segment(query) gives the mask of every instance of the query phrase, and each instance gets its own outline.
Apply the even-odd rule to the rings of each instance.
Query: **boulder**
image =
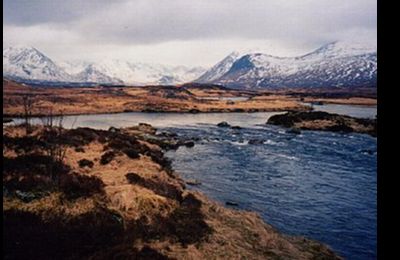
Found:
[[[187,179],[186,184],[194,186],[201,185],[201,182],[197,180],[193,179],[194,180],[188,180]]]
[[[120,129],[113,127],[111,127],[107,130],[112,133],[116,133],[120,132]]]
[[[186,141],[186,143],[185,141],[183,145],[189,148],[196,146],[194,145],[196,144],[192,141]]]
[[[216,125],[219,127],[230,127],[230,124],[225,121],[223,121],[219,123]]]
[[[238,206],[240,205],[236,202],[230,201],[226,201],[225,204],[229,206]]]
[[[264,144],[264,140],[260,139],[250,139],[248,142],[248,144],[255,145],[257,145]]]

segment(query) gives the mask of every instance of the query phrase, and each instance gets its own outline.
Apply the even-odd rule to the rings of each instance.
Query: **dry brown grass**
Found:
[[[34,100],[32,115],[43,115],[52,110],[54,114],[84,114],[111,113],[141,111],[153,112],[157,111],[168,112],[245,112],[268,111],[299,110],[308,110],[305,106],[301,105],[301,99],[290,90],[264,91],[253,92],[224,89],[200,88],[185,86],[185,90],[180,87],[159,87],[161,86],[111,88],[107,87],[55,88],[33,87],[26,86],[7,80],[3,80],[3,115],[14,116],[21,116],[23,112],[23,96],[29,96]],[[309,91],[309,97],[306,90],[298,90],[303,97],[303,102],[321,102],[337,104],[370,105],[376,105],[376,98],[368,97],[358,97],[356,93],[350,93],[351,97],[332,98],[326,97],[315,97],[314,90]],[[252,97],[248,100],[230,102],[222,100],[204,100],[203,97]]]
[[[250,95],[246,92],[222,90],[208,90],[190,89],[183,91],[179,88],[166,89],[161,87],[135,87],[113,88],[102,87],[84,88],[49,88],[22,86],[16,83],[3,80],[3,114],[10,116],[19,116],[23,114],[22,97],[28,95],[33,99],[33,103],[32,115],[42,115],[48,113],[51,109],[54,114],[80,114],[113,113],[131,111],[146,111],[183,112],[197,111],[200,112],[215,112],[280,111],[289,109],[296,110],[302,110],[307,109],[295,99],[282,94],[270,96],[261,94],[256,98],[250,100],[242,101],[229,102],[221,100],[202,100],[201,97],[213,97],[221,95],[226,97],[235,96]]]

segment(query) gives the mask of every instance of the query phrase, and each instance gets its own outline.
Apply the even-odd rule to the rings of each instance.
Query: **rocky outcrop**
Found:
[[[269,118],[267,124],[277,125],[294,129],[298,132],[298,129],[307,130],[312,130],[329,131],[347,133],[353,132],[360,133],[364,133],[376,137],[377,133],[377,123],[376,119],[368,119],[351,117],[349,116],[317,111],[307,112],[295,112],[291,111],[284,114],[275,115]]]

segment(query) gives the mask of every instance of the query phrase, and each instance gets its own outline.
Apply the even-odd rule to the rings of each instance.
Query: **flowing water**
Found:
[[[278,127],[270,126],[246,128],[238,131],[224,128],[218,128],[211,125],[191,128],[171,128],[182,136],[194,137],[198,136],[206,138],[191,149],[183,147],[173,152],[169,152],[168,156],[173,159],[173,166],[184,179],[196,179],[203,184],[194,188],[223,203],[230,201],[237,203],[241,209],[257,211],[269,223],[286,233],[297,235],[302,235],[322,241],[329,245],[337,252],[348,259],[376,259],[376,139],[366,135],[354,134],[345,135],[327,132],[304,131],[299,135],[290,134]],[[246,144],[251,139],[264,140],[263,144],[255,145]]]
[[[175,151],[171,151],[166,154],[173,162],[174,169],[185,179],[197,179],[203,184],[189,188],[201,191],[210,197],[222,203],[230,200],[239,204],[236,208],[257,211],[265,221],[285,233],[304,236],[324,242],[346,259],[376,259],[376,241],[377,143],[376,138],[362,134],[344,134],[316,131],[304,131],[299,135],[287,133],[284,128],[264,124],[268,118],[275,113],[218,113],[196,114],[156,113],[119,113],[121,114],[101,115],[69,116],[64,118],[64,127],[87,127],[107,129],[111,126],[118,127],[131,126],[141,122],[149,123],[163,131],[173,131],[182,136],[201,138],[193,148],[182,147]],[[320,109],[328,109],[332,112],[370,118],[376,116],[376,109],[351,106],[329,106],[313,106]],[[243,129],[220,128],[215,125],[223,120],[233,125],[240,125]],[[247,144],[250,139],[260,140],[260,144],[256,145]],[[37,118],[35,122],[41,123]]]

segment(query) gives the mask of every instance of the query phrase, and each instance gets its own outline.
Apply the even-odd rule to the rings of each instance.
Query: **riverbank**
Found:
[[[331,104],[348,105],[367,106],[365,107],[376,106],[377,104],[377,99],[371,98],[356,97],[344,98],[318,98],[308,97],[303,99],[305,103],[324,104]]]
[[[191,146],[187,140],[179,140],[167,135],[157,135],[155,129],[149,125],[144,124],[123,129],[112,128],[107,131],[84,128],[68,130],[55,128],[49,129],[34,127],[31,134],[25,136],[25,129],[21,126],[6,127],[3,132],[4,143],[3,152],[5,163],[3,173],[3,210],[6,241],[5,250],[7,256],[18,257],[29,252],[30,256],[63,258],[72,257],[88,257],[109,258],[117,255],[123,258],[164,259],[178,258],[203,259],[215,258],[230,259],[239,256],[252,259],[282,258],[289,259],[339,259],[332,251],[320,243],[302,238],[283,235],[267,224],[255,213],[228,209],[210,200],[200,193],[187,190],[182,179],[174,172],[168,159],[164,157],[164,150],[175,149],[181,145]],[[60,151],[59,156],[49,157],[47,151]]]

